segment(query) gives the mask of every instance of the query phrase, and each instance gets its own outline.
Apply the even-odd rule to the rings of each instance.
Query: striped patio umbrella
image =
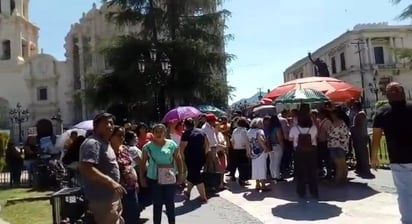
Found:
[[[274,103],[276,104],[297,103],[320,103],[329,102],[329,98],[324,94],[322,92],[307,88],[303,88],[301,89],[294,89],[287,92],[286,94],[282,95],[276,99]]]

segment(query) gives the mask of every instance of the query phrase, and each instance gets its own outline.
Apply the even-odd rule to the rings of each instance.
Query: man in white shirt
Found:
[[[217,122],[217,117],[213,114],[206,114],[206,123],[202,126],[201,130],[205,133],[208,141],[209,149],[206,160],[205,169],[208,172],[214,173],[218,172],[222,172],[219,160],[217,154],[217,150],[218,142],[215,130],[216,120]]]
[[[209,142],[210,149],[216,148],[216,147],[218,143],[215,132],[215,128],[214,127],[217,120],[217,117],[213,114],[206,114],[206,122],[207,123],[203,124],[202,128],[201,128],[206,135]]]

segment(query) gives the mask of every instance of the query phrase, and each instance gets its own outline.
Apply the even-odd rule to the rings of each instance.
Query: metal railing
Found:
[[[13,183],[12,176],[10,172],[8,171],[4,171],[6,172],[0,172],[0,187],[11,187],[15,186]],[[27,170],[22,170],[20,178],[20,182],[19,186],[23,186],[23,187],[27,186],[27,188],[30,184],[29,177]]]

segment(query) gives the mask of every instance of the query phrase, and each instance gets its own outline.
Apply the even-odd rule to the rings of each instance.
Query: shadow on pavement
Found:
[[[176,216],[179,216],[184,215],[193,211],[201,207],[202,204],[201,203],[197,198],[196,200],[186,201],[180,206],[175,208],[175,212]]]
[[[248,192],[252,191],[254,191],[246,187],[240,186],[238,183],[230,181],[230,182],[227,183],[227,186],[228,190],[234,194],[236,194]]]
[[[340,202],[356,200],[361,200],[373,196],[379,192],[370,187],[364,183],[350,182],[346,185],[342,186],[337,186],[331,183],[319,183],[319,195],[321,201],[336,201]],[[246,200],[253,201],[260,201],[265,198],[270,197],[284,200],[289,201],[298,201],[299,199],[295,191],[295,184],[292,180],[291,182],[284,182],[272,185],[271,187],[271,191],[267,192],[259,192],[252,190],[246,191],[248,190],[243,190],[243,196]]]
[[[277,217],[290,220],[303,221],[313,221],[324,220],[338,216],[342,213],[342,209],[338,206],[332,205],[326,203],[310,202],[303,202],[299,203],[293,202],[294,203],[289,203],[278,206],[272,209],[272,214]]]

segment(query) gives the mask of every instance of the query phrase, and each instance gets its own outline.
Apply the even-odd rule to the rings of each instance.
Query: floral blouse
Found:
[[[117,157],[117,162],[119,166],[120,174],[120,184],[128,190],[132,190],[137,188],[138,186],[137,182],[138,180],[137,174],[134,168],[133,167],[133,162],[131,157],[127,149],[123,147],[123,150],[116,155]]]
[[[342,121],[338,123],[340,124],[333,124],[329,127],[327,140],[328,148],[340,148],[346,151],[350,150],[349,149],[349,129],[343,121]]]

